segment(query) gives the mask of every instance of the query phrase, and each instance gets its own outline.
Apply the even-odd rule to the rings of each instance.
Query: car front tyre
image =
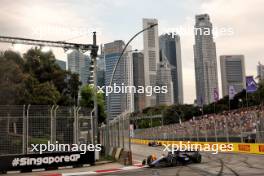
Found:
[[[150,166],[153,161],[153,159],[151,155],[147,157],[147,164]]]

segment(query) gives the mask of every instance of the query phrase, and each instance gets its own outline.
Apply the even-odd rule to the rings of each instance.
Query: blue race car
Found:
[[[144,159],[142,162],[143,165],[147,165],[150,167],[161,167],[172,166],[183,165],[191,163],[201,163],[202,159],[202,157],[199,151],[178,151],[173,153],[169,151],[167,155],[164,155],[158,158],[157,159],[155,155],[151,155],[146,158],[148,159]]]

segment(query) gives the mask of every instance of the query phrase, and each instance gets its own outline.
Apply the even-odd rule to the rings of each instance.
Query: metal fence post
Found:
[[[76,132],[77,124],[77,117],[76,113],[77,115],[76,111],[77,109],[74,105],[73,109],[74,115],[74,119],[73,128],[74,126],[73,131],[73,140],[74,138],[73,143],[76,144],[77,142],[77,136]]]
[[[59,107],[60,106],[56,106],[55,110],[54,111],[54,118],[53,116],[54,120],[54,139],[53,137],[54,141],[54,145],[56,143],[57,139],[56,135],[57,137],[57,111]]]
[[[115,120],[116,122],[116,119],[113,121],[112,130],[113,134],[112,132],[113,138],[113,146],[116,147],[116,140],[117,142],[116,137],[117,139],[115,124],[116,126]]]
[[[27,141],[26,143],[27,137],[27,120],[26,109],[26,105],[24,105],[23,108],[23,133],[22,131],[23,135],[22,144],[23,145],[22,152],[24,154],[28,153],[27,152]]]
[[[53,144],[57,143],[56,142],[56,112],[58,108],[58,106],[53,105],[50,111],[50,119],[51,117],[50,123],[50,127],[51,131],[50,129],[51,135],[50,142]]]
[[[127,120],[128,130],[127,128],[128,132],[128,138],[129,148],[130,153],[131,151],[131,136],[132,136],[130,128],[130,118],[129,114],[126,118]],[[132,159],[131,157],[131,161],[132,163]],[[132,155],[131,156],[132,158]]]
[[[50,138],[50,142],[53,143],[53,139],[54,135],[53,134],[54,130],[53,115],[53,110],[55,106],[56,105],[52,105],[50,112],[50,133],[51,137]]]
[[[261,137],[260,122],[260,113],[258,114],[255,113],[256,120],[255,124],[256,122],[256,141],[257,143],[261,143]]]
[[[226,116],[224,116],[225,129],[226,133],[226,139],[228,143],[229,141],[229,137],[228,126]]]
[[[215,119],[213,119],[214,129],[215,137],[215,141],[218,142],[217,131]]]
[[[253,115],[254,123],[252,123],[256,125],[254,127],[255,129],[254,130],[256,134],[256,141],[254,142],[259,143],[260,139],[259,138],[259,134],[258,130],[259,132],[258,126],[258,122],[259,120],[256,112],[255,112],[251,115]]]
[[[197,143],[199,140],[199,136],[198,132],[197,121],[195,119],[196,132]]]
[[[110,127],[111,141],[111,145],[109,146],[114,147],[114,141],[113,128],[113,123],[111,121]]]
[[[76,126],[76,139],[77,143],[79,143],[80,129],[79,116],[79,112],[81,109],[81,107],[78,107],[76,113],[76,121],[77,119]]]
[[[94,108],[90,113],[90,118],[91,128],[90,132],[91,130],[91,140],[92,144],[95,144],[94,139],[94,125],[93,116]]]
[[[29,110],[31,105],[29,104],[27,108],[26,123],[26,155],[28,153],[28,149],[29,139]]]
[[[122,121],[122,115],[119,119],[118,127],[119,133],[119,145],[118,143],[119,147],[121,147],[123,138],[122,133],[122,127],[121,129]]]
[[[113,120],[112,127],[112,139],[113,147],[117,146],[116,145],[116,141],[115,128],[115,123]]]
[[[206,121],[204,122],[203,123],[205,126],[204,125],[205,129],[205,136],[206,142],[208,142],[208,138],[207,127],[207,122]],[[204,121],[204,119],[202,120]]]
[[[117,147],[119,147],[120,137],[119,129],[119,125],[120,117],[122,116],[119,116],[116,122],[116,129],[115,127],[116,131],[117,135],[116,133],[117,139]]]
[[[124,135],[125,130],[125,126],[124,122],[125,124],[125,119],[123,115],[122,120],[122,132],[123,140],[122,147],[125,148],[125,133]]]
[[[113,139],[112,137],[113,141],[113,146],[116,147],[116,143],[117,139],[116,141],[116,136],[115,123],[115,119],[112,125],[112,133]]]
[[[239,121],[240,135],[240,139],[242,143],[243,141],[243,134],[242,125],[242,121],[240,117]]]

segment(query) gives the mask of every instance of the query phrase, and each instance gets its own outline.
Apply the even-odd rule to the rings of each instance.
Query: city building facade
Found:
[[[257,75],[258,73],[259,80],[264,80],[264,65],[259,62],[259,63],[257,67]]]
[[[172,77],[171,73],[172,73],[169,62],[165,59],[164,59],[158,64],[157,77],[157,86],[162,87],[162,86],[166,86],[167,92],[165,93],[161,93],[157,94],[157,105],[172,105],[174,102],[173,86]]]
[[[109,104],[107,104],[108,117],[110,120],[113,119],[119,115],[124,112],[133,112],[134,110],[133,94],[129,93],[111,93],[105,98],[110,98]],[[111,77],[116,63],[122,52],[125,46],[125,44],[122,40],[118,40],[113,42],[107,43],[104,46],[104,50],[105,72],[105,85],[109,87]],[[130,52],[131,48],[132,47],[128,47],[126,52],[123,55],[118,65],[117,66],[116,71],[113,78],[112,87],[115,83],[115,85],[120,86],[129,86],[133,85],[133,81],[132,74],[133,76],[132,63],[132,53]]]
[[[242,55],[223,55],[221,56],[220,57],[221,72],[222,86],[222,91],[223,97],[229,95],[229,87],[232,85],[237,93],[242,91],[242,90],[246,88],[246,82],[245,63],[244,56]]]
[[[132,54],[133,58],[133,78],[134,86],[138,87],[139,86],[145,86],[144,71],[144,56],[142,52],[135,52]],[[145,94],[143,93],[135,93],[134,96],[134,108],[135,112],[138,112],[143,110],[145,106]]]
[[[171,69],[171,75],[173,86],[173,98],[174,96],[173,103],[176,104],[183,104],[183,90],[182,71],[181,51],[181,46],[180,39],[179,35],[165,34],[159,37],[160,56],[160,60],[166,60],[166,64],[169,64],[169,68]],[[164,66],[164,62],[162,65]]]
[[[102,54],[98,56],[97,63],[97,85],[100,86],[100,87],[105,86],[105,60],[103,52]]]
[[[80,74],[79,75],[79,79],[82,83],[82,86],[87,85],[88,83],[89,78],[90,74],[90,57],[86,55],[85,56],[82,52],[75,50],[73,51],[67,55],[68,69],[70,71],[74,73]]]
[[[195,43],[193,47],[194,49],[195,74],[196,86],[196,95],[197,103],[199,106],[210,103],[214,102],[214,95],[215,91],[219,92],[218,83],[217,71],[216,48],[215,43],[213,39],[212,28],[212,24],[208,14],[202,14],[196,16],[196,20],[194,28],[195,38]]]
[[[158,31],[158,27],[156,26],[143,32],[143,37],[144,57],[144,69],[145,87],[148,86],[156,86],[157,74],[157,69],[159,61],[159,46]],[[145,107],[155,106],[156,104],[156,94],[152,94],[152,96],[145,96]],[[148,19],[144,18],[143,21],[143,29],[144,29],[154,24],[158,24],[158,20],[156,19]]]

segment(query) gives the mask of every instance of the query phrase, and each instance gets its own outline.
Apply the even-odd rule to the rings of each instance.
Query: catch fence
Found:
[[[264,111],[263,107],[243,110],[239,110],[228,112],[221,114],[206,115],[194,118],[188,121],[181,123],[166,125],[143,129],[136,129],[134,138],[138,139],[159,140],[191,141],[208,142],[235,142],[258,143],[264,143]]]
[[[104,125],[99,129],[100,133],[100,141],[103,146],[105,146],[107,151],[111,150],[109,149],[112,148],[121,148],[128,151],[131,151],[131,147],[130,136],[132,135],[133,131],[133,129],[131,125],[130,124],[130,118],[128,114],[126,113],[124,113],[118,116],[114,119],[110,121],[109,125]]]
[[[54,106],[40,105],[0,105],[0,155],[25,154],[31,153],[32,145],[30,144],[47,144],[48,141],[53,144],[57,143],[64,144],[79,144],[83,143],[88,144],[93,143],[92,130],[91,126],[92,122],[89,109],[78,107],[64,107],[53,105]]]

